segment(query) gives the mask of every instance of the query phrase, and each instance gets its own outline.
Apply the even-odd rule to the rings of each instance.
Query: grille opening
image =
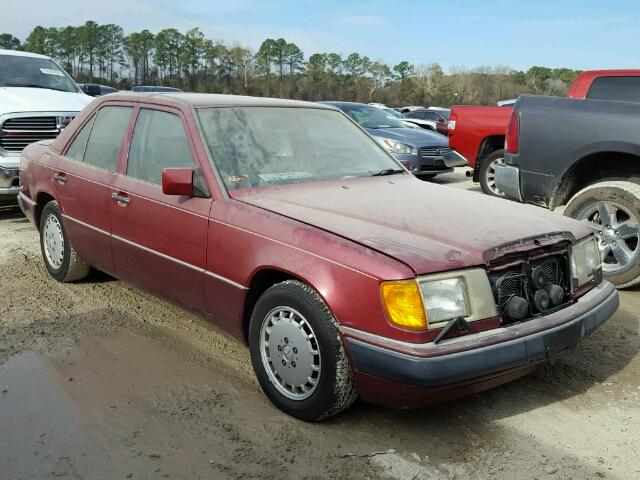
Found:
[[[567,306],[571,301],[569,295],[571,288],[569,270],[569,257],[565,254],[550,256],[536,260],[527,260],[516,266],[500,271],[489,272],[489,277],[498,311],[502,320],[502,324],[510,324],[528,320],[543,315],[551,313]],[[555,299],[558,303],[549,302],[547,308],[541,307],[540,296],[545,297],[545,293],[539,293],[536,302],[536,292],[543,290],[547,292],[550,285],[558,285],[562,290],[562,295]],[[528,304],[528,312],[521,318],[515,318],[510,315],[509,302],[515,297],[523,298]],[[535,281],[532,277],[534,270],[543,274],[542,288],[536,288]]]
[[[28,145],[37,141],[55,139],[59,133],[56,116],[44,116],[40,117],[34,116],[32,117],[20,117],[10,118],[4,121],[0,128],[0,148],[8,152],[14,152],[19,153]]]
[[[423,147],[419,149],[420,157],[440,157],[447,153],[451,151],[451,148],[447,147]]]

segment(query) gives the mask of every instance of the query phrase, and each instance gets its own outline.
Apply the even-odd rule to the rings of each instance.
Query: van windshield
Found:
[[[69,92],[78,93],[79,91],[71,79],[55,62],[50,59],[15,55],[0,54],[0,87],[18,87],[39,88]]]

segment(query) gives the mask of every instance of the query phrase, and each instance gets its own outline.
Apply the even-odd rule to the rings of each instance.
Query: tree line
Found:
[[[450,67],[447,72],[437,63],[415,65],[407,61],[392,65],[355,52],[346,55],[336,52],[313,53],[307,57],[297,45],[282,38],[264,40],[256,51],[240,44],[206,38],[199,28],[193,28],[183,33],[171,27],[154,33],[148,30],[126,34],[121,26],[88,21],[81,26],[49,27],[36,26],[24,41],[9,33],[0,34],[0,48],[20,50],[48,55],[58,61],[76,81],[105,84],[126,90],[135,85],[160,85],[177,87],[187,91],[281,97],[314,101],[335,100],[384,103],[391,106],[416,105],[490,104],[526,93],[562,95],[580,71],[564,68],[532,67],[526,71],[518,71],[506,66],[479,67],[471,69],[460,66]]]

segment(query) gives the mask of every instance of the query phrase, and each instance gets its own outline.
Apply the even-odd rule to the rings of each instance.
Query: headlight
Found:
[[[389,152],[393,154],[409,154],[413,153],[413,148],[409,145],[408,145],[388,139],[382,139],[381,143],[385,149]]]
[[[450,320],[459,316],[466,317],[469,315],[469,311],[466,288],[462,277],[456,277],[447,279],[426,282],[422,282],[421,287],[424,302],[428,318],[430,323],[436,323]]]
[[[381,295],[389,320],[394,324],[403,328],[414,330],[425,330],[431,327],[440,327],[452,319],[463,316],[469,322],[498,316],[497,308],[486,272],[480,268],[462,270],[422,276],[415,280],[409,280],[385,282],[381,283]]]
[[[590,236],[572,245],[571,250],[571,259],[572,287],[575,288],[581,287],[591,281],[599,282],[601,261],[599,250],[594,236]]]

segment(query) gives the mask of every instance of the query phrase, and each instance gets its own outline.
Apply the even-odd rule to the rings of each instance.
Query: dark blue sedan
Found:
[[[467,166],[466,160],[454,151],[449,148],[447,137],[438,133],[406,126],[400,119],[390,115],[382,109],[361,103],[328,101],[321,103],[339,108],[359,124],[377,141],[399,161],[417,177],[431,178],[438,174],[452,171],[454,167]]]

